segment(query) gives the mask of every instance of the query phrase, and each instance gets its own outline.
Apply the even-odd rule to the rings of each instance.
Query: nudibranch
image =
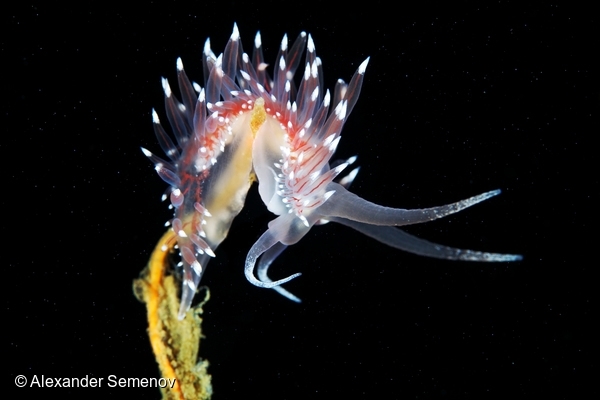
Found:
[[[227,235],[233,220],[242,209],[248,191],[253,181],[258,181],[259,193],[268,210],[277,216],[250,250],[245,263],[245,276],[255,286],[274,289],[291,300],[300,300],[280,286],[301,274],[274,281],[267,276],[269,266],[287,246],[297,243],[313,226],[331,221],[346,225],[392,247],[430,257],[475,261],[514,261],[522,258],[517,255],[489,253],[451,248],[426,241],[403,232],[397,226],[426,222],[455,213],[498,194],[499,190],[490,191],[452,204],[424,209],[397,209],[376,205],[353,194],[347,190],[359,169],[354,170],[340,179],[339,174],[355,161],[355,157],[331,165],[330,161],[340,140],[341,131],[358,98],[369,58],[361,63],[348,84],[339,79],[332,93],[323,89],[322,61],[316,54],[312,37],[302,32],[290,47],[287,36],[283,37],[271,76],[267,72],[268,65],[263,58],[260,32],[255,37],[252,58],[243,52],[238,29],[236,25],[222,55],[215,56],[207,39],[203,52],[204,86],[192,84],[185,73],[181,59],[177,60],[178,83],[182,100],[175,99],[167,80],[163,78],[166,114],[175,140],[162,128],[156,111],[152,112],[155,133],[160,146],[171,161],[165,161],[142,147],[144,154],[154,163],[157,173],[169,186],[171,204],[175,211],[171,225],[180,252],[183,271],[179,319],[183,318],[190,305],[208,262]],[[296,74],[305,51],[302,76]]]

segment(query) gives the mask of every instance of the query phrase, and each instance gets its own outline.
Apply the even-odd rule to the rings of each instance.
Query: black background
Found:
[[[246,50],[250,53],[255,32],[260,28],[267,60],[273,60],[284,32],[293,40],[302,29],[313,35],[329,89],[339,77],[348,81],[361,61],[371,56],[360,100],[346,124],[338,152],[340,159],[357,154],[361,171],[351,189],[358,195],[383,205],[407,208],[438,206],[500,187],[502,195],[448,218],[406,230],[438,243],[473,249],[524,254],[524,262],[509,264],[466,263],[434,260],[396,251],[336,224],[316,228],[299,243],[288,249],[271,270],[274,277],[302,271],[303,276],[285,286],[304,300],[300,306],[248,283],[242,272],[246,253],[272,218],[254,190],[203,278],[213,297],[206,306],[201,357],[209,359],[216,399],[259,398],[491,398],[508,395],[572,398],[597,392],[597,357],[592,354],[592,317],[598,312],[591,293],[595,288],[598,187],[595,139],[598,135],[598,20],[592,10],[557,2],[536,5],[513,2],[400,5],[396,10],[377,0],[357,4],[185,1],[112,6],[100,1],[71,6],[47,3],[6,8],[2,11],[3,117],[2,154],[4,183],[2,231],[5,245],[3,335],[5,388],[26,399],[57,392],[66,397],[160,398],[157,389],[16,389],[15,375],[58,377],[157,377],[158,373],[146,333],[145,307],[133,297],[132,282],[143,268],[171,213],[158,201],[165,187],[140,151],[141,145],[159,153],[149,114],[153,106],[164,117],[161,75],[175,80],[175,59],[181,55],[190,78],[202,83],[201,50],[209,35],[215,52],[222,51],[236,21]]]

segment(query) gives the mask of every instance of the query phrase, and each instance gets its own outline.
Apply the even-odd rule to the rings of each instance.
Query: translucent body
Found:
[[[156,134],[160,145],[172,161],[168,162],[143,149],[154,164],[159,175],[171,188],[171,202],[176,212],[171,225],[177,234],[183,269],[182,299],[179,317],[183,318],[191,303],[201,277],[216,248],[225,238],[233,220],[242,208],[252,181],[257,180],[262,201],[277,217],[269,223],[268,229],[251,248],[246,259],[245,274],[250,282],[260,287],[272,288],[295,302],[300,300],[280,286],[299,274],[273,282],[267,275],[269,266],[287,246],[297,243],[313,226],[331,221],[346,225],[392,247],[431,257],[477,261],[516,261],[520,256],[455,249],[430,243],[407,234],[395,227],[425,222],[452,214],[498,194],[499,189],[445,206],[415,210],[397,209],[375,205],[349,192],[347,188],[355,177],[357,169],[338,181],[337,177],[355,158],[331,166],[330,161],[340,140],[343,126],[357,101],[369,58],[362,63],[348,84],[339,79],[332,95],[323,89],[321,60],[317,57],[311,36],[302,32],[290,48],[284,35],[274,66],[273,79],[267,75],[259,33],[255,39],[252,61],[242,49],[236,26],[222,56],[215,57],[208,40],[204,49],[205,88],[192,85],[184,73],[181,61],[177,63],[182,102],[175,99],[166,80],[163,80],[167,113],[176,141],[172,141],[161,126],[157,114],[153,113]],[[296,89],[295,76],[306,47],[304,70]],[[253,273],[258,260],[257,278]]]

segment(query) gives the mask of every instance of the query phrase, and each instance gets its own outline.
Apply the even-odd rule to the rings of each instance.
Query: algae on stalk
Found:
[[[176,379],[173,389],[169,387],[161,389],[164,399],[210,399],[212,394],[211,377],[207,371],[208,361],[198,359],[199,346],[202,335],[201,329],[203,306],[209,299],[210,293],[207,288],[204,300],[199,304],[189,310],[183,320],[178,320],[179,302],[179,284],[173,275],[168,274],[168,257],[177,242],[173,231],[169,229],[157,243],[147,266],[141,273],[139,278],[135,280],[133,286],[136,297],[146,304],[149,325],[148,330],[151,345],[162,376],[168,379]]]

